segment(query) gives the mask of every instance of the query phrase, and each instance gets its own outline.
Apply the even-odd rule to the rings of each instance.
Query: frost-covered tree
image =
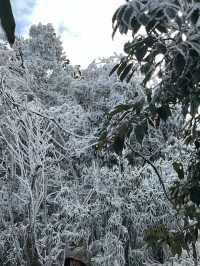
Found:
[[[162,224],[171,230],[177,230],[182,224],[182,219],[178,216],[174,217],[175,213],[162,190],[155,170],[151,165],[145,164],[145,160],[127,148],[119,150],[119,146],[107,144],[110,148],[108,152],[97,150],[102,143],[98,141],[100,130],[107,128],[107,122],[111,117],[120,115],[119,108],[138,101],[143,101],[144,93],[140,84],[142,77],[139,72],[131,79],[129,84],[120,81],[116,75],[109,77],[109,73],[119,58],[114,56],[89,65],[87,69],[81,69],[81,76],[77,79],[73,72],[77,70],[63,58],[62,46],[51,25],[40,25],[31,27],[30,39],[17,41],[13,50],[8,49],[2,42],[0,46],[0,148],[0,202],[1,208],[0,231],[0,265],[48,266],[62,265],[66,257],[76,257],[93,266],[117,266],[148,265],[165,262],[173,255],[167,247],[147,247],[144,240],[146,229]],[[153,162],[155,166],[167,177],[164,181],[166,189],[175,180],[176,174],[170,162],[180,158],[186,168],[189,154],[188,149],[178,137],[180,120],[175,115],[168,126],[163,125],[157,130],[152,126],[142,140],[142,145],[138,145],[138,135],[132,134],[130,143],[135,150]],[[117,136],[117,131],[111,123],[110,129]],[[124,126],[122,122],[117,122],[123,133]],[[169,138],[170,132],[176,132],[173,138]],[[127,113],[127,119],[131,118]],[[113,135],[107,132],[109,137]]]

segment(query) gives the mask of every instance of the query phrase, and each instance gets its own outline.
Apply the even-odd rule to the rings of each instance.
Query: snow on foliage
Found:
[[[115,64],[116,56],[103,60],[99,63],[92,62],[87,69],[81,69],[80,79],[74,79],[75,68],[68,64],[62,50],[62,46],[51,25],[40,25],[31,27],[29,40],[19,40],[13,50],[8,50],[2,43],[0,47],[0,91],[1,95],[0,118],[0,202],[1,209],[0,228],[0,265],[63,265],[64,258],[72,254],[76,256],[80,253],[89,260],[92,266],[110,266],[147,265],[167,261],[171,254],[167,248],[158,250],[148,249],[144,242],[144,230],[163,223],[170,229],[177,228],[182,221],[179,217],[174,217],[174,213],[161,188],[154,170],[133,154],[127,156],[126,152],[120,157],[111,151],[97,151],[96,147],[99,130],[105,122],[107,113],[117,105],[133,100],[136,94],[142,96],[139,72],[129,84],[119,81],[116,75],[109,78],[108,74]],[[176,118],[169,124],[165,133],[169,142],[165,144],[162,133],[162,126],[158,134],[152,130],[151,139],[144,139],[144,148],[137,147],[151,157],[150,146],[159,151],[154,159],[155,166],[164,173],[166,186],[174,179],[175,173],[169,162],[175,158],[182,158],[186,165],[188,157],[187,149],[181,152],[183,144],[176,137],[170,142],[169,137],[171,130],[176,130],[178,124]]]

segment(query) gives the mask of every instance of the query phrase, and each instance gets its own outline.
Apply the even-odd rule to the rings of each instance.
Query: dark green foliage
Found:
[[[125,136],[120,134],[119,134],[114,137],[113,146],[113,150],[114,150],[116,154],[121,155],[122,153],[122,151],[124,147]]]
[[[133,67],[129,67],[133,62],[144,76],[142,83],[145,95],[145,102],[138,111],[133,107],[132,117],[129,121],[135,123],[134,132],[137,142],[142,144],[145,135],[148,135],[148,125],[152,127],[159,128],[159,122],[157,126],[156,120],[160,119],[167,123],[169,117],[173,117],[173,109],[177,103],[182,107],[182,115],[186,116],[189,112],[191,116],[185,128],[180,136],[184,137],[185,143],[196,148],[196,152],[191,152],[192,159],[185,171],[181,161],[177,161],[173,162],[173,167],[177,175],[178,179],[170,188],[170,200],[177,212],[181,211],[184,218],[185,224],[180,232],[171,233],[163,224],[146,231],[146,240],[149,245],[159,248],[163,243],[167,243],[170,248],[173,255],[181,256],[183,249],[188,250],[190,244],[192,244],[193,256],[196,258],[195,244],[197,240],[200,226],[199,222],[191,226],[188,222],[188,220],[200,221],[200,216],[196,206],[200,206],[200,187],[199,183],[200,177],[200,146],[199,142],[200,136],[199,130],[200,124],[200,116],[198,112],[200,101],[199,93],[200,89],[200,37],[199,26],[200,12],[199,1],[176,0],[158,1],[133,0],[119,8],[113,17],[114,35],[119,28],[120,33],[126,33],[128,29],[132,31],[132,40],[124,44],[124,51],[126,55],[112,72],[116,72],[121,80],[129,80],[130,73],[133,74]],[[154,88],[150,82],[155,76],[155,73],[159,78]],[[124,138],[120,145],[120,154],[124,145]],[[143,33],[138,32],[143,26]],[[124,26],[127,30],[122,30]]]
[[[169,105],[163,105],[155,110],[157,111],[157,112],[160,118],[165,121],[171,116],[171,111]]]
[[[128,123],[123,123],[118,129],[116,135],[114,135],[113,140],[112,148],[116,154],[121,155],[124,147],[125,145],[125,139],[129,137],[132,130],[132,125]]]
[[[190,195],[191,201],[199,206],[200,204],[200,187],[196,186],[198,187],[192,187],[190,190]]]
[[[174,66],[176,70],[178,75],[181,75],[183,70],[184,70],[184,69],[186,62],[184,56],[182,54],[178,53],[175,57],[174,62]]]
[[[193,117],[198,111],[198,109],[200,102],[200,100],[198,95],[194,95],[191,99],[190,108],[190,113]]]
[[[124,80],[130,72],[133,66],[133,63],[131,63],[127,65],[124,69],[120,76],[120,80],[123,81],[124,81]]]
[[[115,115],[119,113],[121,113],[129,110],[134,107],[133,106],[132,104],[121,104],[117,106],[116,105],[115,109],[108,114],[109,118],[111,118]]]
[[[184,177],[184,171],[183,166],[181,162],[174,162],[173,165],[174,170],[177,172],[179,179],[183,179]]]
[[[7,39],[10,45],[13,45],[15,40],[15,22],[11,7],[10,0],[0,0],[0,14],[1,24],[6,34]]]
[[[116,64],[110,72],[109,75],[110,76],[117,70],[120,64]]]
[[[130,4],[128,3],[119,8],[117,13],[113,17],[113,25],[116,25],[115,32],[119,28],[128,27],[133,33],[133,41],[125,43],[124,50],[127,54],[127,57],[122,59],[122,61],[116,69],[119,76],[123,72],[122,68],[126,68],[128,62],[134,59],[141,63],[146,62],[150,64],[141,64],[141,71],[145,74],[143,84],[145,87],[157,68],[160,68],[159,74],[162,79],[159,90],[163,93],[163,99],[165,103],[173,103],[177,100],[189,103],[192,94],[196,94],[196,86],[198,86],[199,80],[200,42],[200,37],[198,32],[195,28],[191,34],[191,29],[189,21],[195,26],[199,16],[199,7],[197,3],[192,7],[185,5],[183,11],[177,1],[173,0],[170,0],[165,2],[161,1],[158,5],[151,9],[151,5],[147,2],[142,2],[142,6],[139,1],[134,1]],[[136,34],[141,26],[145,27],[146,31],[143,35]],[[160,53],[165,57],[156,64],[156,58]],[[168,36],[168,31],[172,32],[178,31],[172,36]],[[129,75],[128,71],[123,73],[123,80],[125,79],[125,75]],[[161,63],[165,62],[165,70],[164,72]],[[179,12],[184,13],[185,17],[180,16]],[[182,39],[185,35],[186,40]],[[167,90],[163,89],[167,86]],[[128,19],[128,14],[131,17]],[[130,14],[132,9],[132,14]]]
[[[145,235],[145,240],[148,244],[150,246],[159,249],[157,248],[162,247],[163,243],[167,243],[174,257],[177,254],[180,258],[182,251],[183,245],[185,245],[184,234],[182,233],[175,235],[177,234],[172,233],[167,229],[165,225],[161,224],[161,225],[156,226],[148,230],[146,230]]]
[[[98,149],[100,149],[104,147],[107,143],[107,134],[108,134],[106,130],[103,130],[101,133],[97,146]]]
[[[192,12],[191,17],[191,22],[195,25],[197,23],[199,16],[199,8],[197,8]]]
[[[137,141],[141,144],[142,144],[142,142],[144,138],[144,137],[148,132],[148,124],[146,119],[145,121],[144,121],[141,123],[137,125],[136,126],[134,130]]]
[[[135,50],[135,54],[136,58],[139,62],[142,61],[146,54],[148,47],[144,44],[141,46],[137,46]]]

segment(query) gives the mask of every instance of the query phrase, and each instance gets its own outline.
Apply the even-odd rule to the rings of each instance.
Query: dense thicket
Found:
[[[4,42],[0,43],[0,177],[1,216],[0,223],[0,264],[5,265],[63,265],[65,257],[75,257],[93,266],[121,266],[166,264],[178,262],[182,265],[198,264],[199,203],[199,117],[198,113],[199,101],[199,13],[200,7],[198,1],[157,1],[133,0],[120,7],[113,16],[114,35],[118,29],[122,33],[132,30],[133,40],[125,44],[124,49],[127,56],[121,57],[116,56],[91,63],[86,70],[70,65],[62,49],[62,45],[51,24],[32,26],[28,39],[17,39],[11,51]],[[9,39],[8,32],[4,26],[9,43],[13,44],[14,40]],[[15,34],[13,25],[10,33]]]
[[[148,126],[148,131],[138,144],[138,135],[132,131],[129,142],[134,151],[126,147],[122,150],[117,144],[109,146],[107,151],[99,150],[102,143],[99,139],[100,131],[108,126],[113,133],[123,132],[126,120],[108,125],[107,121],[114,115],[118,115],[117,108],[123,107],[132,101],[145,98],[141,84],[142,77],[138,71],[128,84],[120,82],[117,75],[107,76],[119,58],[115,56],[91,64],[76,75],[77,68],[70,65],[63,52],[61,43],[50,24],[46,25],[31,26],[29,39],[17,39],[13,50],[8,49],[4,42],[0,43],[0,77],[1,81],[0,138],[0,202],[1,208],[0,231],[0,265],[62,265],[65,257],[70,256],[78,257],[94,266],[148,265],[177,260],[167,246],[147,247],[144,240],[144,230],[163,224],[170,230],[176,230],[182,225],[182,218],[175,213],[164,193],[152,165],[146,164],[146,158],[152,161],[154,165],[165,177],[164,182],[166,190],[177,177],[170,162],[180,160],[186,168],[190,149],[179,139],[180,129],[184,121],[180,118],[178,105],[173,116],[166,122],[161,122],[158,129],[153,124]],[[191,260],[183,253],[184,261]],[[138,156],[137,152],[145,157]]]

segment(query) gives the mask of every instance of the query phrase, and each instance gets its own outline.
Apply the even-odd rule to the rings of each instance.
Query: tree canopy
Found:
[[[129,78],[133,76],[137,69],[144,75],[142,83],[144,94],[143,102],[140,98],[136,99],[136,103],[116,107],[115,111],[111,116],[121,113],[123,120],[125,116],[129,115],[129,119],[125,128],[130,128],[134,121],[134,131],[137,140],[141,145],[145,135],[148,134],[148,128],[150,124],[156,128],[160,128],[160,120],[166,123],[174,114],[175,109],[179,106],[179,116],[184,118],[185,124],[179,137],[183,139],[187,145],[191,144],[194,149],[191,153],[191,159],[185,170],[181,160],[171,162],[177,174],[178,178],[169,190],[169,195],[165,194],[168,199],[179,214],[183,215],[185,221],[182,230],[171,235],[165,228],[160,231],[152,231],[153,243],[148,237],[149,242],[156,244],[159,239],[159,234],[161,243],[165,242],[171,247],[172,251],[180,255],[183,249],[189,250],[189,245],[192,244],[193,254],[197,264],[197,256],[195,248],[195,244],[198,238],[198,234],[200,226],[199,206],[200,202],[199,170],[199,117],[198,110],[200,103],[199,90],[200,92],[200,69],[199,65],[200,59],[200,33],[199,29],[200,25],[200,1],[172,0],[160,1],[132,0],[119,7],[114,14],[112,19],[113,27],[113,38],[118,30],[122,34],[127,34],[128,30],[132,32],[132,40],[124,44],[124,51],[126,54],[113,69],[110,74],[116,71],[121,81],[125,80],[129,83]],[[135,153],[144,158],[125,141],[129,138],[130,132],[124,129],[123,132],[118,130],[121,139],[114,137],[114,147],[117,140],[117,151],[121,152],[127,145]],[[165,192],[162,180],[157,173],[160,182]],[[146,160],[150,165],[152,161]],[[166,230],[164,234],[162,230]]]
[[[0,43],[0,202],[1,209],[0,230],[0,265],[63,265],[65,257],[94,266],[122,266],[162,264],[169,265],[170,261],[187,265],[193,260],[196,266],[199,262],[200,196],[200,151],[199,116],[198,111],[200,100],[199,94],[200,84],[199,74],[200,68],[200,5],[199,1],[173,0],[132,0],[119,7],[113,15],[113,38],[118,30],[122,34],[132,33],[132,39],[124,45],[125,56],[115,56],[92,63],[85,69],[75,68],[67,59],[60,40],[51,24],[44,25],[40,24],[31,26],[28,39],[17,38],[16,45],[10,50],[4,42]],[[4,6],[4,12],[0,9],[1,23],[10,44],[14,44],[14,35],[15,25],[9,1],[1,1],[0,5]]]

